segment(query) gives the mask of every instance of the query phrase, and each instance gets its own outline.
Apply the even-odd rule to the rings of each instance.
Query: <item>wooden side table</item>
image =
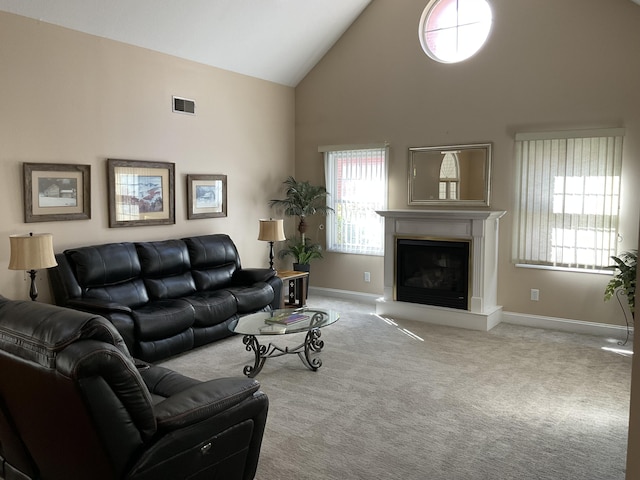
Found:
[[[293,308],[304,307],[306,304],[306,284],[308,281],[309,272],[293,271],[278,271],[277,276],[282,279],[284,285],[288,286],[288,292],[285,288],[284,295],[284,308]]]

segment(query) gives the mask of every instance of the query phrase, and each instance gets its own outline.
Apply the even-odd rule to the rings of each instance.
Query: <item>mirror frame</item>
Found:
[[[424,147],[415,147],[409,148],[408,189],[408,205],[421,205],[472,206],[489,207],[490,203],[490,188],[491,176],[492,154],[492,142],[482,143],[451,145]],[[469,150],[472,149],[485,150],[485,159],[483,185],[483,199],[460,199],[456,200],[428,199],[424,199],[416,198],[413,182],[413,172],[417,161],[416,154],[424,152],[443,152],[452,151]]]

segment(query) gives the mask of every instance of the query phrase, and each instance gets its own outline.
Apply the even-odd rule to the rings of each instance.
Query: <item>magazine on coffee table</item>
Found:
[[[286,332],[286,328],[288,328],[284,325],[278,324],[267,324],[259,329],[260,334],[283,334]]]
[[[291,325],[305,320],[309,318],[307,315],[300,313],[285,313],[265,319],[265,323],[270,324]]]

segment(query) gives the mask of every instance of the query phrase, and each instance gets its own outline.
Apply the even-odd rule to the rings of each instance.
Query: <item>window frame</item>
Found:
[[[446,64],[459,63],[468,60],[477,54],[486,44],[491,34],[493,26],[493,12],[491,4],[489,0],[476,0],[483,2],[489,13],[488,28],[483,32],[484,38],[478,41],[478,37],[474,39],[476,43],[473,50],[466,54],[460,55],[459,45],[464,42],[460,42],[461,34],[468,35],[468,31],[467,27],[474,25],[481,25],[481,22],[464,23],[460,18],[460,9],[459,0],[431,0],[424,9],[420,19],[418,31],[419,40],[422,48],[426,55],[435,61]],[[430,47],[429,33],[438,31],[453,33],[455,37],[455,46],[456,54],[450,57],[438,54],[435,50]],[[442,4],[449,2],[456,2],[456,21],[445,27],[432,30],[427,30],[432,16],[437,13]],[[448,13],[445,11],[439,13]]]
[[[361,255],[384,256],[384,218],[376,213],[377,210],[386,210],[388,203],[388,179],[389,157],[389,144],[342,145],[320,146],[317,151],[323,153],[325,170],[326,187],[330,195],[327,199],[327,205],[334,209],[334,214],[327,220],[326,233],[326,251],[334,253],[341,253]],[[330,157],[338,152],[353,152],[362,150],[380,150],[383,156],[382,161],[382,177],[378,180],[383,183],[380,190],[384,190],[381,202],[374,206],[366,213],[371,221],[375,217],[379,230],[379,238],[377,242],[377,248],[360,244],[350,247],[339,241],[338,237],[341,207],[338,205],[343,202],[337,189],[337,179],[332,176],[336,169],[329,164],[332,160]],[[358,227],[357,222],[348,225]],[[372,238],[368,234],[365,238]]]
[[[605,268],[611,264],[610,257],[617,254],[619,248],[620,210],[622,202],[622,154],[625,129],[620,128],[551,132],[518,133],[515,137],[516,184],[513,228],[512,261],[519,267],[547,269],[588,273],[612,273]],[[602,188],[594,193],[593,189],[584,188],[577,197],[574,192],[555,191],[560,180],[566,185],[578,179],[584,183],[598,179],[609,179],[602,182]],[[577,212],[567,208],[567,198],[578,198],[582,210]],[[561,230],[574,236],[574,241],[557,240]],[[595,198],[601,202],[598,209],[588,209],[588,202]],[[585,262],[585,252],[591,255],[593,261]],[[569,252],[567,259],[560,254],[563,250]],[[585,245],[587,239],[593,243]],[[563,201],[558,203],[559,195]]]

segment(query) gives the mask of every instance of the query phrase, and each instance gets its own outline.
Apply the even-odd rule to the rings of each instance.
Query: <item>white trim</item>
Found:
[[[607,324],[554,317],[541,316],[511,312],[503,312],[502,322],[506,323],[525,326],[529,327],[563,331],[573,333],[601,336],[610,337],[618,337],[622,338],[626,333],[626,326]],[[629,329],[633,333],[633,326]]]
[[[540,269],[578,273],[596,274],[607,275],[613,275],[614,271],[612,270],[597,269],[587,268],[573,268],[556,266],[550,265],[528,264],[517,263],[514,265],[518,268]]]
[[[503,311],[500,319],[504,323],[542,329],[563,331],[565,332],[598,336],[603,337],[623,338],[626,334],[626,326],[599,323],[552,317],[541,316]],[[310,286],[309,291],[310,295],[314,294],[341,299],[361,302],[369,304],[373,306],[382,298],[382,295]],[[633,326],[629,330],[633,332]]]
[[[382,143],[362,144],[333,145],[318,146],[318,152],[324,153],[334,151],[360,150],[377,149],[388,148],[389,144],[386,142]]]
[[[316,294],[328,297],[336,298],[367,303],[371,303],[374,307],[376,302],[383,295],[371,294],[360,292],[343,290],[320,287],[309,286],[309,295]]]
[[[619,136],[625,136],[625,128],[603,128],[601,129],[575,130],[559,131],[537,132],[532,132],[528,133],[524,132],[515,134],[515,140],[518,141],[544,140],[557,139],[580,138]]]

